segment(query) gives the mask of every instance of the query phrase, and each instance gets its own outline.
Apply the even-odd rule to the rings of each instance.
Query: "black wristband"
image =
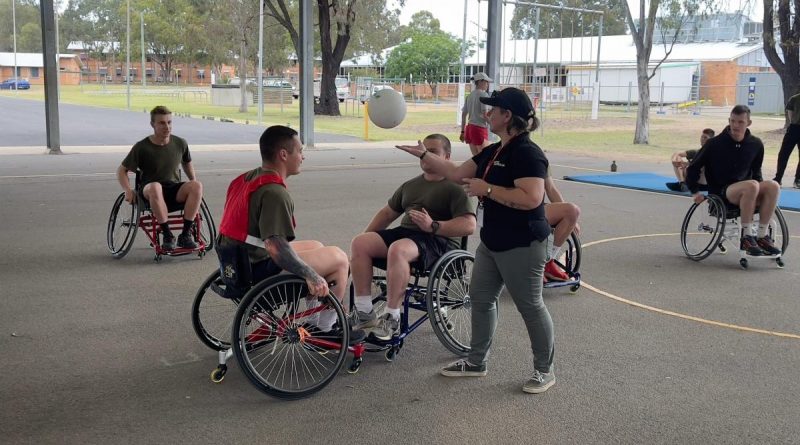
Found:
[[[419,156],[419,159],[421,159],[425,157],[425,155],[429,152],[425,151]]]

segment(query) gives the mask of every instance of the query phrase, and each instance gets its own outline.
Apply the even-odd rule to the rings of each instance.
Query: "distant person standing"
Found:
[[[482,72],[477,74],[471,79],[474,81],[475,87],[466,99],[462,108],[460,141],[469,144],[470,149],[473,157],[482,151],[489,144],[488,137],[488,131],[489,125],[486,114],[490,107],[482,103],[479,99],[489,97],[488,91],[489,85],[492,79]]]
[[[785,107],[790,123],[783,138],[778,157],[776,172],[774,180],[780,185],[791,154],[800,141],[800,93],[791,96]],[[794,184],[794,188],[800,188],[800,160],[795,173]]]

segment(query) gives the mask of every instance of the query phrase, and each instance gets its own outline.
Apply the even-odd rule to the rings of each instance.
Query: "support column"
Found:
[[[306,148],[314,148],[314,126],[313,122],[314,112],[314,100],[313,81],[314,77],[313,64],[313,38],[314,34],[313,23],[313,4],[312,0],[300,0],[300,27],[299,25],[301,53],[297,55],[300,63],[299,78],[300,138]]]
[[[50,154],[61,154],[60,143],[60,132],[58,106],[58,71],[56,65],[57,53],[55,24],[53,0],[41,0],[40,10],[43,52],[46,131],[47,146]]]
[[[502,0],[488,0],[488,11],[486,57],[486,74],[494,80],[495,88],[499,88],[500,84],[500,68],[502,25],[502,10],[503,4]]]

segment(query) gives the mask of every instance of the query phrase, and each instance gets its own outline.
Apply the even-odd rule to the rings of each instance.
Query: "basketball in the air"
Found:
[[[402,95],[393,89],[386,88],[376,91],[368,101],[368,112],[370,120],[377,126],[381,128],[388,129],[398,126],[404,119],[406,115],[406,104]]]

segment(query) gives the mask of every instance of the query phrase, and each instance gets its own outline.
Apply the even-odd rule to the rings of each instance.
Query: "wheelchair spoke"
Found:
[[[346,321],[340,305],[330,296],[323,300],[309,297],[304,281],[293,277],[279,276],[258,285],[246,295],[237,311],[234,350],[241,367],[253,384],[263,391],[281,398],[299,398],[313,393],[329,382],[338,371],[347,353],[347,348],[341,346],[341,338],[335,333],[321,333],[316,325],[320,314],[325,311],[334,310],[341,325],[345,325]]]

